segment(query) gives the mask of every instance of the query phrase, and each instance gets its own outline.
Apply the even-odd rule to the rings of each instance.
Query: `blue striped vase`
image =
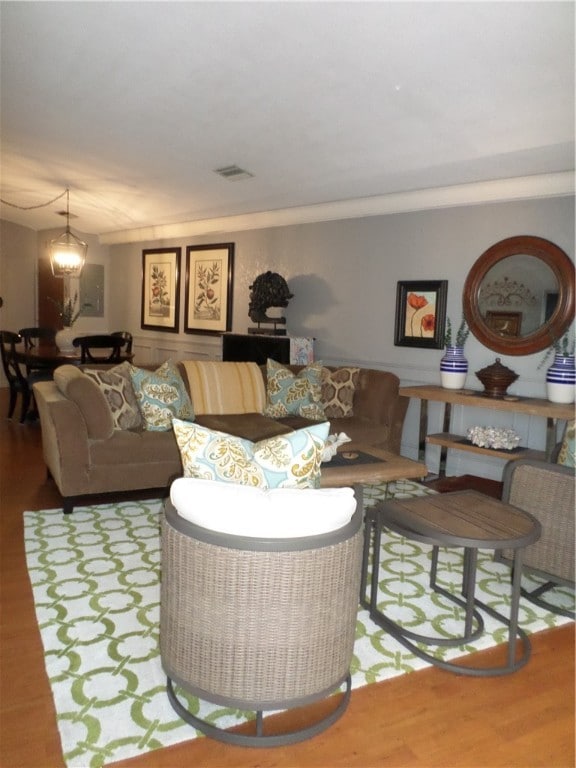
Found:
[[[548,368],[546,376],[547,396],[551,402],[562,403],[569,403],[574,402],[575,398],[576,371],[575,364],[575,355],[568,355],[556,354],[552,365]]]
[[[468,361],[464,356],[462,347],[452,346],[446,346],[445,353],[440,362],[440,366],[441,384],[443,388],[452,389],[461,389],[464,387],[468,370]]]

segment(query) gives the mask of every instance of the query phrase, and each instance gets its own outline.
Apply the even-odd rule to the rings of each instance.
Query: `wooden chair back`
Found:
[[[126,340],[126,347],[125,351],[127,355],[132,353],[133,337],[131,333],[127,331],[117,331],[110,334],[113,336],[117,336]]]
[[[108,363],[120,362],[122,358],[122,351],[127,343],[125,339],[119,336],[111,334],[101,334],[78,337],[73,340],[73,346],[80,347],[81,353],[81,363],[105,364]],[[97,349],[99,353],[93,354]]]

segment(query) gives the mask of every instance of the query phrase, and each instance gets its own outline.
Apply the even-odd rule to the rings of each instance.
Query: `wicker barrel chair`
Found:
[[[532,460],[509,461],[504,470],[503,500],[534,515],[542,524],[542,534],[538,541],[526,548],[523,558],[523,568],[542,577],[547,581],[532,591],[522,589],[523,597],[548,610],[573,618],[573,611],[556,606],[542,596],[557,584],[564,584],[574,588],[575,568],[575,469],[548,462]],[[504,551],[497,553],[497,559],[511,562],[511,552]]]
[[[184,720],[207,735],[228,743],[269,747],[301,741],[325,730],[344,713],[351,693],[350,668],[355,637],[363,539],[361,511],[358,507],[347,524],[328,533],[292,538],[262,538],[212,531],[182,518],[168,499],[162,523],[162,570],[160,642],[162,663],[168,679],[167,692],[173,708]],[[199,699],[257,714],[250,733],[237,733],[219,728],[192,714],[177,696],[174,683]],[[334,697],[329,713],[304,727],[281,733],[264,733],[263,712],[301,707],[328,697],[345,685],[345,690]]]

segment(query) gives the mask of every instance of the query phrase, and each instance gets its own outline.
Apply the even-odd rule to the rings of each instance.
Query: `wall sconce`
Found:
[[[82,241],[71,232],[69,224],[69,190],[67,187],[66,192],[67,203],[66,214],[66,231],[50,243],[50,262],[53,275],[60,278],[71,277],[79,277],[86,260],[87,244]]]

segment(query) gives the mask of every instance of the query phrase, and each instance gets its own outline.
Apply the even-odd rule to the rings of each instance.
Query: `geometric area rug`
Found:
[[[59,509],[24,513],[26,557],[65,762],[69,768],[96,768],[202,735],[178,717],[168,701],[159,652],[160,518],[161,500],[79,507],[68,517]],[[379,582],[383,605],[396,621],[409,623],[412,629],[430,636],[458,633],[462,616],[453,603],[428,590],[431,547],[393,534],[383,535]],[[371,620],[367,611],[359,607],[352,669],[352,687],[356,688],[427,667],[427,663],[408,651]],[[477,592],[479,599],[505,615],[508,611],[510,572],[504,564],[493,562],[492,552],[480,550],[478,559]],[[204,702],[179,691],[178,695],[193,712],[221,727],[232,727],[254,715]],[[363,487],[366,508],[384,498],[419,496],[433,492],[416,483],[406,481]],[[503,626],[485,614],[485,633],[474,642],[459,648],[443,648],[443,659],[451,659],[504,642],[508,634]],[[547,611],[521,599],[519,621],[522,628],[530,633],[567,623],[569,619]],[[462,576],[462,550],[441,549],[437,580],[447,591],[459,592]],[[574,591],[560,587],[554,596],[560,606],[574,607]],[[539,583],[530,578],[528,587]]]

